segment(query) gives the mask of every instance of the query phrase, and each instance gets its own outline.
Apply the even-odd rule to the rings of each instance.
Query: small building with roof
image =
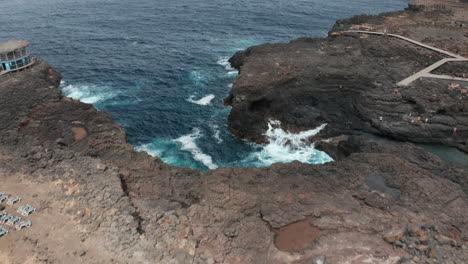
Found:
[[[22,40],[8,40],[0,44],[0,75],[5,74],[9,72],[17,71],[31,66],[34,62],[34,60],[27,49],[29,42]]]

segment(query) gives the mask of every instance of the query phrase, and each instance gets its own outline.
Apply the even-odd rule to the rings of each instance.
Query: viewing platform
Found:
[[[29,46],[29,42],[22,40],[9,40],[0,44],[0,75],[21,70],[29,67],[34,64],[35,60],[30,54],[27,48]]]

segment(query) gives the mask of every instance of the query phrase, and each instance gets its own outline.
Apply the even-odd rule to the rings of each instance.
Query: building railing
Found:
[[[4,70],[0,68],[0,75],[3,75],[11,72],[15,72],[29,67],[31,66],[39,60],[36,57],[32,56],[28,57],[30,58],[29,62],[13,69],[8,70]]]
[[[29,55],[31,54],[27,51],[26,51],[19,54],[13,53],[13,55],[11,56],[6,55],[8,54],[0,54],[0,61],[9,61],[24,57]]]

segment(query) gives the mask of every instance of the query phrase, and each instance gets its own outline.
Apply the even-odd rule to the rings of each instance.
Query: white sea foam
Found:
[[[194,85],[199,86],[203,85],[204,78],[202,74],[198,71],[191,71],[189,75],[189,77],[191,81]]]
[[[142,151],[146,152],[152,156],[159,157],[162,161],[167,163],[170,164],[176,164],[180,161],[176,155],[168,155],[168,150],[173,149],[175,149],[175,143],[170,140],[159,138],[153,141],[153,142],[136,146],[134,147],[138,151]]]
[[[210,127],[213,131],[213,137],[216,141],[219,144],[223,143],[223,139],[220,136],[220,131],[219,126],[214,124],[210,124]]]
[[[159,149],[153,147],[153,144],[149,143],[150,144],[144,144],[133,147],[138,151],[142,151],[146,152],[152,156],[159,157],[162,155],[163,151]]]
[[[296,161],[313,164],[323,164],[334,160],[324,152],[319,151],[315,149],[309,138],[315,135],[327,125],[324,124],[314,129],[298,133],[293,133],[282,129],[280,121],[270,121],[265,135],[268,139],[268,144],[262,145],[251,144],[258,150],[253,152],[246,158],[240,161],[227,164],[223,164],[223,166],[242,166],[263,167],[272,165],[274,163],[284,163]],[[213,161],[212,156],[204,153],[197,144],[197,140],[203,136],[199,128],[194,128],[190,134],[182,136],[173,140],[157,139],[148,144],[144,144],[134,147],[139,151],[147,151],[150,155],[160,157],[165,163],[182,165],[187,163],[176,152],[183,151],[190,153],[194,160],[201,163],[209,169],[215,169],[218,167]],[[223,140],[220,135],[220,130],[218,125],[214,124],[208,124],[213,132],[212,136],[218,144],[222,144]]]
[[[231,76],[239,74],[238,73],[238,71],[232,67],[229,61],[229,57],[220,57],[216,64],[218,64],[222,66],[228,71],[227,74]]]
[[[116,96],[118,94],[104,87],[99,87],[94,85],[70,84],[67,85],[65,81],[61,81],[61,88],[65,96],[80,100],[82,102],[90,104],[95,104],[102,101],[108,100]]]
[[[325,153],[315,149],[313,144],[309,141],[309,138],[315,135],[327,125],[324,124],[314,129],[298,133],[294,133],[281,129],[281,122],[277,121],[270,121],[268,125],[268,129],[265,135],[268,139],[269,143],[263,146],[260,151],[254,153],[249,156],[247,160],[253,161],[258,166],[268,166],[274,163],[280,162],[283,163],[294,161],[299,161],[305,163],[321,164],[332,161],[334,160]]]
[[[197,146],[196,141],[198,139],[202,136],[200,131],[198,128],[194,128],[190,134],[182,136],[173,141],[181,144],[181,150],[187,151],[191,153],[194,159],[202,163],[207,167],[210,169],[216,169],[218,166],[213,163],[212,157],[208,155],[203,153],[199,147]]]
[[[217,60],[217,64],[221,65],[221,66],[225,67],[226,70],[231,71],[235,69],[233,67],[232,69],[230,62],[228,61],[229,59],[229,57],[220,57],[218,61]]]
[[[200,105],[207,105],[211,103],[211,102],[215,97],[215,95],[211,94],[208,95],[198,100],[194,100],[194,95],[191,96],[187,99],[185,99],[189,102]]]

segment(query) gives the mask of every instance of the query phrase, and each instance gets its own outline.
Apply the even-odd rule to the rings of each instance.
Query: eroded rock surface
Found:
[[[36,246],[52,244],[48,237],[61,239],[52,226],[32,226],[42,231],[28,234],[37,244],[24,243],[20,233],[12,232],[0,242],[13,240],[22,250],[9,247],[5,256],[21,264],[25,249],[32,251],[37,263],[61,263],[64,258],[91,263],[206,263],[308,263],[325,259],[329,263],[342,263],[345,259],[355,263],[394,263],[402,257],[426,256],[429,251],[432,258],[458,260],[465,258],[468,233],[467,167],[446,162],[410,144],[381,142],[353,136],[341,141],[335,150],[343,157],[338,161],[322,165],[311,165],[298,163],[276,164],[269,168],[222,168],[204,173],[194,170],[166,165],[156,158],[135,151],[126,142],[122,129],[114,124],[110,116],[96,111],[92,106],[60,96],[57,89],[59,74],[43,62],[28,70],[2,78],[0,112],[2,117],[0,168],[3,183],[21,179],[16,188],[21,192],[25,180],[58,187],[59,191],[49,192],[48,204],[54,209],[41,208],[36,216],[39,220],[52,212],[63,214],[65,223],[71,223],[80,231],[70,233],[80,246],[66,246],[59,253]],[[428,242],[413,241],[411,236],[403,236],[391,244],[383,239],[392,230],[404,230],[415,223],[431,231]],[[309,219],[310,232],[297,233],[295,226],[303,224]],[[76,138],[76,126],[87,133]],[[441,243],[435,235],[444,237]]]
[[[97,111],[90,105],[61,96],[58,87],[61,75],[43,61],[30,69],[0,77],[0,177],[4,190],[24,197],[38,208],[31,229],[10,233],[0,239],[0,258],[8,263],[132,263],[343,263],[445,263],[466,263],[468,259],[468,169],[465,165],[446,162],[410,143],[378,141],[359,136],[343,136],[333,145],[324,143],[322,147],[333,153],[337,160],[320,166],[300,163],[276,164],[268,168],[221,168],[206,172],[167,165],[145,153],[136,152],[127,142],[122,128],[114,123],[109,115]],[[440,102],[417,98],[415,104],[404,103],[426,82],[426,88],[438,92],[438,82],[423,81],[395,95],[386,87],[413,70],[436,60],[438,55],[392,40],[354,36],[339,36],[327,39],[301,39],[289,44],[264,45],[239,54],[235,58],[242,67],[231,98],[234,107],[230,122],[239,135],[257,140],[261,138],[261,127],[235,126],[233,119],[242,106],[248,122],[278,118],[290,129],[308,129],[325,120],[332,127],[322,136],[355,130],[363,130],[383,134],[396,132],[384,128],[402,121],[389,112],[413,109],[419,104],[424,109],[439,107]],[[358,75],[346,74],[335,69],[339,61],[331,60],[318,71],[292,67],[298,63],[313,63],[304,58],[322,59],[331,52],[337,53],[346,66]],[[442,141],[443,131],[456,122],[463,111],[455,112],[449,109],[438,118],[441,128],[433,128],[436,139]],[[279,99],[293,100],[298,109],[283,103],[282,115],[297,117],[294,122],[282,118],[273,110]],[[372,64],[359,70],[361,64],[347,62],[351,57],[363,63],[368,60],[350,54],[374,54]],[[279,60],[280,72],[272,73],[270,66],[276,63],[276,55],[288,54],[288,60]],[[260,93],[252,97],[250,93],[279,90],[283,91],[263,100]],[[411,134],[402,123],[401,134],[410,138],[427,124],[414,125],[420,129]],[[436,96],[434,100],[456,100],[448,93]],[[332,124],[347,117],[353,123],[341,126]],[[374,123],[376,110],[388,123]],[[250,111],[246,103],[253,97],[259,102]],[[376,85],[367,72],[381,77]],[[303,225],[308,225],[307,232],[297,233]],[[374,98],[387,103],[370,104]],[[452,143],[460,145],[457,137],[451,137]],[[310,80],[310,92],[303,87]],[[317,99],[311,109],[308,102]],[[259,73],[255,78],[248,71]],[[380,63],[394,66],[384,68]],[[338,92],[348,96],[337,97]]]
[[[467,26],[461,28],[454,23],[460,14],[466,14],[467,4],[432,10],[393,12],[376,16],[358,16],[337,22],[327,38],[301,38],[287,43],[259,45],[237,53],[229,60],[240,72],[226,101],[233,108],[229,117],[229,126],[232,132],[240,137],[259,142],[265,142],[264,132],[270,119],[281,121],[285,129],[296,131],[311,129],[328,122],[327,130],[322,135],[336,135],[358,131],[365,131],[405,141],[444,144],[468,151],[468,83],[424,78],[420,79],[405,87],[398,87],[396,84],[411,75],[448,56],[396,38],[345,32],[350,28],[399,34],[465,56],[468,49]],[[434,73],[463,77],[468,62],[446,64]]]

